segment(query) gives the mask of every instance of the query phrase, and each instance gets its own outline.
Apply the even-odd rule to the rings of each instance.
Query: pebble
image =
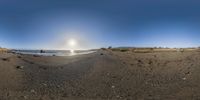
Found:
[[[115,97],[120,98],[120,96],[118,95]]]
[[[19,58],[23,58],[21,56],[17,56]]]
[[[37,94],[35,93],[37,92],[33,89],[31,89],[31,93]]]
[[[18,66],[15,68],[19,69],[23,69],[25,67],[23,66]]]
[[[60,88],[62,86],[58,85],[57,84],[57,88]]]
[[[2,58],[3,61],[11,61],[7,58]]]
[[[47,86],[47,84],[46,83],[42,83],[42,85]]]
[[[181,79],[186,80],[185,76],[184,78]]]
[[[107,73],[107,76],[111,75],[109,74],[111,73]]]
[[[111,85],[111,88],[115,88],[114,84],[112,87]]]
[[[10,95],[9,91],[6,95],[8,98]]]
[[[22,98],[27,99],[29,98],[26,96],[21,96]]]

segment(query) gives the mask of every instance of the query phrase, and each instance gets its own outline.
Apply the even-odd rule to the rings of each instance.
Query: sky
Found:
[[[196,47],[200,46],[200,1],[196,0],[0,0],[0,47],[19,49],[89,49],[98,48],[111,46],[114,47],[182,47]],[[69,45],[70,39],[76,42],[74,46]]]

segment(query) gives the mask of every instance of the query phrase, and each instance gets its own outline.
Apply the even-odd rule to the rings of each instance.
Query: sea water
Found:
[[[70,56],[79,55],[88,54],[96,52],[95,50],[79,50],[72,52],[69,50],[44,50],[44,54],[43,52],[42,54],[40,50],[13,50],[12,52],[20,54],[25,54],[34,55],[49,56]]]

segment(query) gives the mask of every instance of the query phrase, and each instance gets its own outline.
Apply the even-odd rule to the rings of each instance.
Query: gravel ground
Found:
[[[26,55],[13,54],[9,53],[4,53],[0,54],[0,100],[178,100],[176,99],[185,100],[195,100],[200,99],[200,52],[195,51],[181,52],[166,52],[136,53],[129,51],[125,52],[106,50],[98,50],[100,51],[90,54],[65,57],[58,57],[54,56],[50,57]]]

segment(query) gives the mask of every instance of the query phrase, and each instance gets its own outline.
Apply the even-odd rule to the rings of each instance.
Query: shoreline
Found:
[[[47,51],[43,53],[37,52],[31,52],[34,50],[28,51],[29,50],[25,51],[13,51],[13,53],[20,54],[28,55],[43,56],[72,56],[81,55],[93,53],[98,52],[96,51],[90,51],[92,50],[86,51],[82,51],[80,52],[81,51],[75,52],[77,51],[73,52],[63,52],[55,50],[54,52],[47,52],[49,51],[53,51],[51,50],[45,50]]]

